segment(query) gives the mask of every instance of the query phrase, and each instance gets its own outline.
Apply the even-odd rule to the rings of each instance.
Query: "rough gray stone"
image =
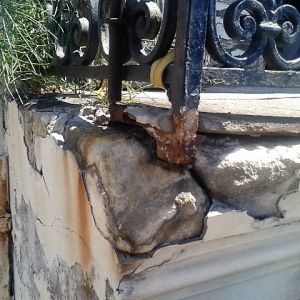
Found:
[[[73,152],[77,152],[76,156],[80,158],[87,191],[94,216],[99,229],[103,232],[117,249],[131,253],[145,253],[164,243],[176,242],[200,236],[202,232],[204,220],[210,205],[208,198],[188,171],[164,167],[156,160],[152,154],[154,150],[151,139],[135,130],[99,129],[97,135],[87,135],[86,131],[76,118],[76,122],[69,122],[66,134],[66,142]],[[101,215],[99,207],[101,201],[106,211]],[[103,214],[107,218],[105,228],[103,228]],[[97,186],[97,194],[90,187]]]
[[[250,215],[258,218],[273,217],[281,217],[281,214],[277,206],[280,198],[284,195],[294,190],[298,190],[299,186],[300,152],[300,138],[275,138],[269,139],[233,138],[207,137],[202,136],[198,138],[195,165],[194,170],[202,180],[212,197],[237,209],[243,210],[247,210]]]
[[[81,115],[83,116],[87,116],[95,114],[96,108],[95,106],[87,105],[89,106],[84,106],[81,110]]]
[[[58,111],[55,106],[50,109],[45,107],[42,111],[22,111],[22,120],[29,161],[34,169],[40,171],[41,167],[35,156],[35,141],[37,137],[44,138],[51,135],[66,150],[71,150],[78,162],[78,167],[85,181],[85,186],[94,218],[98,229],[117,249],[131,253],[143,253],[151,251],[156,247],[162,244],[180,241],[196,237],[202,234],[204,220],[210,205],[208,198],[188,171],[165,166],[156,159],[154,154],[155,148],[152,140],[142,130],[126,126],[114,128],[94,125],[83,118],[65,113],[65,109]],[[103,108],[97,108],[104,113]],[[99,206],[105,208],[103,212]],[[94,186],[98,186],[95,191]]]
[[[231,114],[201,113],[199,120],[199,127],[198,131],[202,133],[206,133],[238,135],[257,136],[268,135],[295,136],[300,133],[300,118],[277,117],[263,116],[258,116]]]

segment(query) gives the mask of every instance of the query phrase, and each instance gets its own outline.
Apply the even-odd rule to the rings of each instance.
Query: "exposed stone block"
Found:
[[[202,179],[206,187],[210,192],[211,197],[227,204],[234,208],[241,210],[245,210],[252,216],[257,218],[276,217],[283,216],[278,207],[280,199],[291,192],[299,189],[300,151],[300,139],[296,137],[294,138],[272,138],[258,139],[243,137],[224,138],[216,137],[207,137],[203,136],[198,139],[195,167],[195,171]]]
[[[76,119],[69,121],[66,132],[66,147],[71,147],[71,151],[76,152],[76,157],[80,156],[81,166],[85,181],[85,185],[96,222],[107,237],[120,250],[132,253],[141,253],[150,251],[162,243],[176,242],[201,235],[203,228],[204,220],[210,204],[205,194],[192,177],[188,171],[165,166],[155,159],[151,140],[142,133],[130,129],[126,131],[118,129],[98,128],[98,135],[95,128],[94,133],[86,134],[86,129],[83,120]],[[106,219],[104,226],[102,218]]]

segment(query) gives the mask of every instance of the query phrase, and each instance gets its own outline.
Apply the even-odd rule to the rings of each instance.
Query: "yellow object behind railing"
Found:
[[[162,58],[159,59],[154,62],[151,67],[150,77],[150,81],[155,87],[159,87],[160,88],[165,89],[164,83],[163,80],[163,76],[166,69],[174,60],[175,54],[175,50],[171,50],[167,55]]]

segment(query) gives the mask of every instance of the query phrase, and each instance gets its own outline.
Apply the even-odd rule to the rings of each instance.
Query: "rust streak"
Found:
[[[70,157],[70,153],[66,153],[64,157],[65,177],[66,190],[70,192],[66,196],[67,221],[72,230],[76,231],[79,236],[77,245],[70,244],[70,250],[73,251],[74,247],[78,247],[80,257],[80,261],[83,267],[87,268],[90,266],[92,258],[91,247],[90,249],[91,238],[89,216],[89,206],[86,192],[82,177],[77,164],[75,160]]]
[[[8,191],[7,168],[7,158],[5,157],[0,157],[0,216],[5,214],[7,212],[8,206]]]
[[[83,247],[83,244],[81,247],[81,260],[83,264],[83,265],[87,266],[89,265],[91,261],[92,255],[90,247],[91,241],[90,231],[89,212],[89,207],[85,188],[81,175],[82,174],[78,174],[77,191],[78,198],[77,199],[78,211],[80,212],[79,219],[79,235],[84,238],[85,242],[87,246]]]

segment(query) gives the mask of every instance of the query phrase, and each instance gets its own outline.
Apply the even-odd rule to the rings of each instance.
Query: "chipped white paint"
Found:
[[[121,285],[123,292],[120,299],[203,299],[207,300],[240,299],[251,300],[272,299],[276,300],[289,299],[300,299],[300,288],[297,283],[300,279],[300,245],[298,241],[300,237],[300,192],[296,191],[283,197],[280,202],[279,206],[285,218],[271,218],[260,221],[249,216],[246,211],[237,211],[215,200],[207,217],[207,229],[202,241],[173,246],[158,250],[152,258],[140,262],[139,266],[132,275],[125,277]]]
[[[45,300],[59,297],[60,293],[67,299],[75,299],[74,295],[79,294],[82,299],[90,294],[92,299],[105,299],[106,283],[107,278],[115,291],[119,281],[115,251],[96,229],[83,186],[81,174],[75,159],[71,153],[62,149],[51,137],[36,137],[33,142],[37,165],[35,170],[28,161],[27,150],[24,144],[24,122],[15,103],[9,103],[7,113],[7,146],[11,157],[18,158],[11,161],[10,166],[10,184],[11,206],[13,218],[14,248],[14,277],[15,299],[41,299]],[[58,280],[59,286],[55,286],[55,280]],[[78,281],[81,277],[83,282]]]

